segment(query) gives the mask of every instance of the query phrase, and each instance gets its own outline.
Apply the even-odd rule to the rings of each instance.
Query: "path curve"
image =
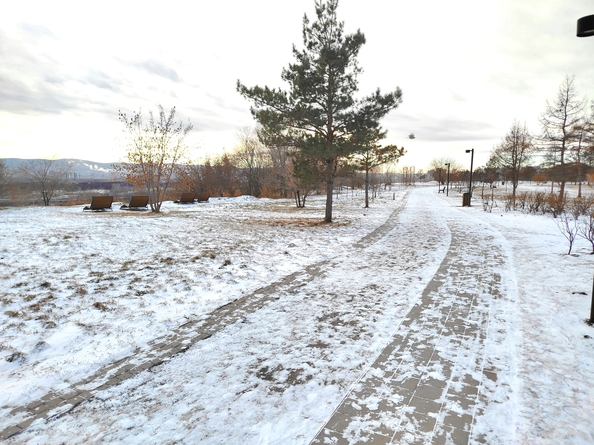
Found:
[[[486,338],[491,335],[490,341],[501,340],[494,337],[505,337],[505,333],[492,332],[489,328],[491,318],[495,316],[493,305],[506,291],[499,272],[506,268],[506,258],[500,242],[491,234],[492,227],[483,235],[475,229],[479,221],[463,213],[463,209],[439,206],[451,233],[451,245],[437,272],[397,330],[393,338],[336,409],[333,414],[310,443],[314,444],[335,443],[345,444],[360,443],[386,444],[427,443],[487,443],[483,434],[474,429],[476,419],[480,417],[494,396],[497,386],[502,383],[502,368],[486,351]],[[506,391],[499,388],[499,397],[505,397]],[[373,425],[373,428],[361,429],[361,425]]]

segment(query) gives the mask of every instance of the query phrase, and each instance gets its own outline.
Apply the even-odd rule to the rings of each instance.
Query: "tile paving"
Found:
[[[489,318],[490,300],[500,296],[500,278],[497,274],[484,272],[503,262],[503,255],[497,248],[477,249],[480,240],[464,229],[464,221],[448,221],[452,236],[450,248],[438,271],[396,332],[392,340],[379,355],[371,367],[352,389],[311,442],[310,445],[367,443],[380,444],[453,444],[484,443],[483,437],[473,434],[474,417],[480,413],[478,402],[483,379],[497,380],[497,369],[487,368],[483,353]],[[361,421],[375,426],[368,430],[360,430]]]
[[[495,264],[503,258],[495,248],[477,253],[471,247],[480,240],[469,240],[461,221],[449,222],[452,233],[451,246],[438,271],[406,318],[402,322],[392,340],[379,355],[369,370],[354,386],[310,444],[343,444],[364,442],[378,444],[394,444],[441,443],[466,444],[470,441],[482,379],[497,380],[497,369],[486,369],[480,355],[474,356],[484,342],[488,323],[488,298],[498,298],[498,275],[484,275],[483,263]],[[99,392],[167,361],[171,356],[184,352],[195,343],[208,338],[225,327],[239,321],[248,314],[256,311],[282,291],[294,290],[321,273],[326,265],[319,262],[219,308],[203,320],[188,321],[173,331],[169,337],[157,339],[150,343],[152,350],[147,354],[139,354],[114,362],[64,392],[50,392],[37,401],[13,409],[8,415],[15,423],[0,431],[0,440],[18,434],[33,423],[62,415]],[[379,239],[395,227],[401,208],[397,209],[385,224],[359,241],[354,247],[363,248]],[[362,419],[374,426],[372,430],[357,430],[357,421]],[[472,264],[465,264],[463,259],[473,255]],[[481,437],[474,437],[474,442],[481,443]]]

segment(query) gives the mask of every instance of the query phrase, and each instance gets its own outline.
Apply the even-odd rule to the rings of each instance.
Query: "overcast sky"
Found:
[[[235,91],[237,79],[248,86],[285,87],[279,74],[293,59],[291,45],[302,46],[302,15],[314,16],[314,0],[246,0],[139,2],[123,0],[98,2],[28,1],[5,2],[0,17],[0,157],[45,158],[76,158],[112,163],[123,159],[122,127],[117,113],[176,106],[180,118],[195,125],[188,142],[194,159],[234,149],[238,128],[255,126],[249,111],[250,104]],[[384,93],[399,87],[403,90],[403,104],[384,119],[383,125],[388,131],[387,142],[406,147],[407,153],[399,165],[425,169],[433,157],[450,156],[463,163],[470,163],[465,149],[476,148],[475,165],[486,163],[489,153],[509,129],[514,119],[525,122],[532,132],[540,132],[538,120],[548,100],[553,100],[565,76],[574,74],[579,95],[594,99],[594,38],[576,38],[576,19],[594,13],[593,0],[388,0],[340,0],[338,14],[348,33],[360,29],[368,39],[358,58],[364,71],[360,78],[360,95],[367,95],[379,87]],[[416,140],[407,139],[414,132]]]

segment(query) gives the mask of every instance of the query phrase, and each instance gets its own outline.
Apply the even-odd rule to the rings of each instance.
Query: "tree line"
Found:
[[[183,138],[191,128],[191,124],[174,123],[175,108],[167,115],[160,106],[158,119],[151,114],[145,125],[139,111],[129,118],[120,111],[120,119],[125,125],[129,138],[127,162],[118,167],[120,173],[136,185],[144,187],[149,195],[152,210],[158,212],[173,176],[192,189],[199,190],[215,187],[218,194],[232,194],[243,185],[247,194],[259,196],[266,190],[273,190],[282,196],[291,191],[298,207],[303,207],[308,194],[323,184],[326,192],[325,222],[332,222],[334,184],[337,177],[362,170],[367,177],[365,205],[369,205],[369,174],[378,166],[395,161],[404,154],[404,148],[379,143],[387,136],[380,124],[381,119],[398,107],[403,98],[400,88],[383,95],[378,89],[370,95],[358,98],[358,75],[362,72],[356,57],[366,40],[361,30],[349,35],[344,33],[344,24],[337,19],[338,0],[315,0],[316,19],[311,22],[306,14],[303,19],[303,48],[293,47],[294,62],[282,71],[281,79],[289,86],[286,90],[259,86],[249,87],[237,80],[236,91],[252,103],[251,112],[258,126],[256,131],[241,131],[239,148],[232,157],[224,156],[213,164],[209,161],[201,165],[180,165],[183,154]]]
[[[539,118],[540,128],[537,132],[530,131],[525,124],[515,120],[503,138],[492,150],[488,161],[485,165],[474,170],[475,183],[487,184],[492,187],[497,181],[507,181],[511,188],[511,199],[515,203],[519,181],[549,182],[558,186],[557,199],[562,203],[565,199],[565,187],[567,183],[578,183],[578,198],[582,198],[582,183],[594,181],[594,103],[578,95],[574,77],[566,76],[559,88],[554,99],[546,102],[545,109]],[[445,181],[445,164],[451,162],[451,174],[454,181],[468,181],[469,172],[455,161],[447,158],[441,158],[431,161],[430,172],[434,179],[441,182]]]
[[[365,206],[369,206],[369,189],[371,173],[379,166],[397,161],[404,153],[404,148],[380,143],[387,136],[379,121],[402,103],[402,92],[399,87],[388,93],[377,90],[366,96],[358,96],[358,76],[362,71],[357,59],[366,36],[359,30],[352,34],[344,34],[344,23],[337,19],[338,0],[315,0],[315,20],[303,17],[303,48],[293,47],[294,61],[283,70],[281,77],[289,88],[249,87],[237,80],[237,92],[252,103],[251,112],[257,124],[257,130],[241,132],[239,148],[233,153],[198,164],[188,162],[185,139],[193,124],[176,121],[174,107],[168,114],[160,105],[157,114],[150,112],[145,120],[140,111],[128,116],[120,111],[119,116],[128,137],[124,162],[113,166],[119,175],[148,194],[152,211],[159,212],[161,204],[179,186],[221,195],[233,195],[237,191],[256,196],[273,193],[285,196],[292,192],[298,207],[303,207],[308,194],[322,185],[326,194],[325,222],[332,222],[332,204],[336,178],[364,171],[366,185]]]

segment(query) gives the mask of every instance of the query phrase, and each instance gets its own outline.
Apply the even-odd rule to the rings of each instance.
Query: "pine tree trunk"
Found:
[[[335,174],[335,165],[336,161],[334,158],[326,159],[327,168],[326,177],[326,198],[325,223],[332,223],[332,215],[333,193],[333,185]]]
[[[365,175],[365,208],[369,208],[369,192],[368,194],[369,188],[369,182],[370,184],[369,175],[369,170],[366,170]]]

